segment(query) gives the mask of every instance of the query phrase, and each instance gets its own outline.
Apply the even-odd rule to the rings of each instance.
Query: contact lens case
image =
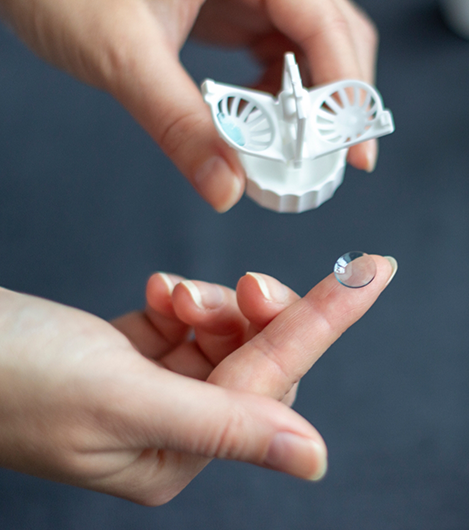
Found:
[[[263,207],[279,212],[291,212],[298,213],[318,207],[332,196],[343,180],[348,148],[358,143],[392,133],[394,129],[392,113],[384,108],[381,96],[373,86],[358,80],[345,80],[309,89],[303,88],[300,72],[293,53],[287,53],[285,57],[281,92],[275,97],[265,92],[219,83],[209,79],[202,84],[202,93],[205,101],[210,107],[213,121],[220,136],[232,147],[237,150],[247,177],[246,194]]]

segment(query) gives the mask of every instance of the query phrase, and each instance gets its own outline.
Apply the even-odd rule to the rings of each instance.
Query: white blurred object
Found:
[[[469,39],[469,0],[440,0],[440,3],[443,14],[448,25],[454,32],[464,38]]]
[[[203,81],[202,90],[205,100],[210,106],[214,123],[220,136],[231,146],[237,150],[247,176],[247,194],[260,205],[279,212],[300,212],[318,207],[332,196],[342,181],[345,168],[348,148],[356,144],[391,133],[395,129],[390,111],[384,109],[380,95],[372,86],[357,80],[344,80],[307,90],[303,87],[298,67],[293,54],[287,52],[285,59],[282,89],[276,98],[267,93],[219,83],[212,80]]]

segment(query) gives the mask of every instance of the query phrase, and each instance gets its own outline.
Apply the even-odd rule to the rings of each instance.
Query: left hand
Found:
[[[128,314],[113,321],[113,325],[127,336],[142,354],[152,359],[160,365],[176,373],[204,381],[208,379],[216,367],[227,357],[250,340],[281,312],[301,297],[273,278],[263,274],[249,273],[240,279],[236,292],[226,287],[201,281],[189,281],[177,276],[156,272],[147,283],[147,306],[144,313],[136,312]],[[280,400],[291,407],[296,395],[296,385]],[[264,296],[267,290],[275,295]]]
[[[234,292],[220,287],[223,300],[218,310],[194,317],[196,333],[201,333],[200,344],[186,340],[187,324],[166,312],[170,304],[189,313],[195,309],[190,294],[180,286],[174,302],[161,275],[155,275],[149,283],[149,295],[160,293],[159,301],[160,313],[148,307],[147,314],[135,313],[116,320],[115,325],[129,335],[133,342],[107,322],[87,313],[45,300],[0,288],[0,465],[14,470],[111,494],[144,504],[154,505],[166,502],[179,493],[206,464],[209,457],[230,458],[254,463],[303,477],[324,472],[325,447],[320,437],[310,424],[286,406],[264,397],[227,389],[205,382],[211,361],[202,353],[222,355],[243,342],[249,323],[235,307]],[[268,456],[277,436],[286,434],[300,440],[287,457],[270,462]]]
[[[340,285],[331,274],[301,299],[274,279],[264,275],[245,275],[238,283],[236,301],[232,290],[199,282],[179,282],[179,278],[157,275],[150,279],[147,292],[148,307],[144,313],[134,313],[114,321],[115,328],[95,316],[45,300],[0,289],[0,466],[116,495],[147,505],[162,504],[178,494],[213,457],[241,460],[316,481],[326,470],[326,447],[319,434],[307,421],[279,401],[292,402],[296,383],[334,341],[369,309],[394,274],[389,261],[374,255],[378,270],[374,281],[363,289],[351,290]],[[196,340],[186,335],[192,326]]]
[[[151,277],[147,286],[147,307],[144,315],[136,313],[114,322],[144,353],[172,371],[226,388],[270,397],[291,406],[295,398],[298,382],[318,359],[343,332],[364,315],[394,276],[396,269],[392,269],[388,260],[378,256],[372,256],[378,266],[374,282],[362,289],[349,289],[340,285],[332,273],[302,298],[273,278],[263,274],[248,274],[239,279],[235,300],[233,292],[227,288],[203,282],[182,281],[179,277],[157,274]],[[283,470],[304,478],[321,478],[327,469],[326,460],[315,460],[316,472],[307,471],[306,461],[294,458],[294,448],[286,439],[274,456],[283,466],[287,460],[291,468]],[[208,463],[207,459],[188,456],[192,465],[177,469],[180,490]],[[191,328],[195,337],[186,337]]]

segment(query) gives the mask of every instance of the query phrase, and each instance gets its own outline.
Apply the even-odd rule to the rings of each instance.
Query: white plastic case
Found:
[[[342,181],[346,163],[347,150],[352,145],[393,132],[394,126],[391,113],[383,108],[381,97],[373,87],[366,83],[356,80],[345,80],[307,90],[303,88],[298,67],[292,53],[286,53],[282,89],[276,98],[267,93],[206,80],[202,86],[202,93],[211,110],[213,121],[221,137],[231,146],[237,150],[248,179],[246,193],[261,206],[280,212],[300,212],[318,207],[332,196]]]

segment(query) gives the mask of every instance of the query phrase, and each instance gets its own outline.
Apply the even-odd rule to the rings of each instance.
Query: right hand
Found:
[[[211,43],[248,48],[262,67],[262,88],[276,93],[279,87],[284,51],[295,51],[314,85],[346,78],[361,79],[373,84],[377,44],[377,33],[368,17],[349,0],[145,0],[0,0],[0,11],[26,43],[41,57],[85,82],[109,92],[122,104],[149,133],[204,198],[218,211],[226,211],[240,199],[245,185],[244,171],[235,152],[217,134],[208,109],[198,88],[180,63],[178,55],[192,28],[197,37]],[[371,171],[376,163],[377,145],[374,140],[350,148],[348,160],[353,166]]]

